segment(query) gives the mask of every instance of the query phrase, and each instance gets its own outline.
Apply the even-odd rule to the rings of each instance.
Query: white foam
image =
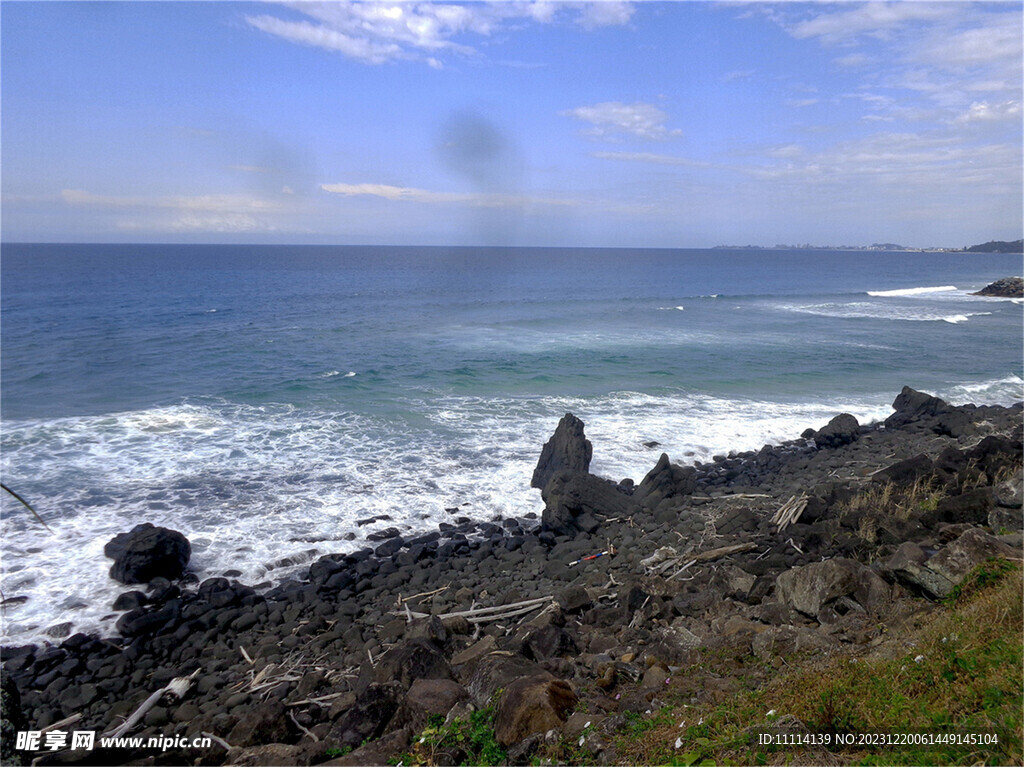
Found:
[[[971,383],[963,383],[938,391],[936,395],[949,402],[956,404],[991,404],[1007,406],[1024,400],[1024,377],[1014,374],[1002,378]]]
[[[952,291],[956,291],[958,287],[951,285],[946,286],[928,287],[921,287],[880,291],[867,291],[867,295],[874,297],[902,297],[924,295],[947,292]]]
[[[863,301],[833,302],[800,305],[794,304],[780,304],[776,306],[780,310],[804,314],[845,319],[877,319],[916,322],[945,322],[955,324],[966,322],[972,317],[991,315],[993,312],[983,312],[949,313],[948,308],[893,304]]]

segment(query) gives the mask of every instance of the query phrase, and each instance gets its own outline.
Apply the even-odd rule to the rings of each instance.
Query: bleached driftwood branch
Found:
[[[757,544],[749,542],[747,543],[737,544],[725,546],[709,550],[692,556],[692,559],[697,563],[710,561],[735,554],[739,553],[743,553],[757,548]]]
[[[784,530],[791,524],[794,524],[799,518],[808,505],[808,498],[804,493],[798,497],[793,496],[776,512],[772,519],[772,523],[776,525],[780,533]]]
[[[179,677],[172,680],[164,687],[150,695],[122,724],[115,729],[107,731],[104,736],[116,738],[122,736],[140,721],[144,716],[160,699],[165,694],[170,694],[177,698],[182,698],[192,684],[193,680],[200,672],[197,668],[193,673],[186,677]]]

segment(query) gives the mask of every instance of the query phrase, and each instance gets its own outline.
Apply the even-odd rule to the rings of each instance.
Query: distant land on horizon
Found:
[[[729,245],[717,245],[712,249],[761,250],[793,250],[797,249],[818,250],[884,251],[933,252],[1007,253],[1019,253],[1024,252],[1024,239],[1013,241],[991,241],[981,244],[961,248],[939,247],[909,247],[892,243],[876,243],[869,246],[837,245],[839,246],[804,244],[780,244],[773,246],[745,245],[741,246]]]

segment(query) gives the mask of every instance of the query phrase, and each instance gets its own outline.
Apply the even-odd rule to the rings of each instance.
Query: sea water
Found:
[[[66,630],[113,633],[112,601],[125,587],[110,580],[102,546],[114,536],[144,521],[182,531],[193,544],[192,568],[201,579],[233,571],[250,584],[291,578],[318,555],[363,547],[368,534],[386,527],[422,532],[457,517],[486,520],[541,511],[541,499],[528,483],[541,446],[567,410],[582,418],[594,447],[593,472],[616,479],[641,479],[663,450],[681,464],[790,439],[845,410],[865,421],[884,418],[903,384],[962,402],[1009,404],[1022,398],[1021,302],[969,295],[995,279],[1021,273],[1021,255],[847,251],[414,248],[142,245],[2,245],[2,480],[32,504],[54,531],[49,534],[14,498],[2,494],[3,641],[57,641]]]

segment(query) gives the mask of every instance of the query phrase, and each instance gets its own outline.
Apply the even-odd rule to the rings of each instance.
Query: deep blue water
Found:
[[[388,524],[417,530],[435,525],[448,507],[480,519],[539,510],[539,495],[527,485],[540,446],[566,409],[580,414],[595,445],[595,472],[639,479],[656,459],[641,443],[656,439],[680,462],[793,437],[844,410],[866,419],[882,417],[904,383],[958,401],[1009,402],[1022,397],[1021,303],[967,295],[996,278],[1021,273],[1021,255],[791,251],[71,245],[6,245],[2,249],[2,441],[4,481],[35,502],[59,534],[51,540],[8,498],[3,499],[3,592],[31,599],[4,614],[5,633],[25,637],[67,619],[82,627],[101,625],[113,596],[102,543],[141,520],[173,527],[191,536],[201,577],[239,568],[251,582],[286,574],[274,561],[355,547],[366,533]],[[387,513],[393,520],[357,528],[356,519]]]

